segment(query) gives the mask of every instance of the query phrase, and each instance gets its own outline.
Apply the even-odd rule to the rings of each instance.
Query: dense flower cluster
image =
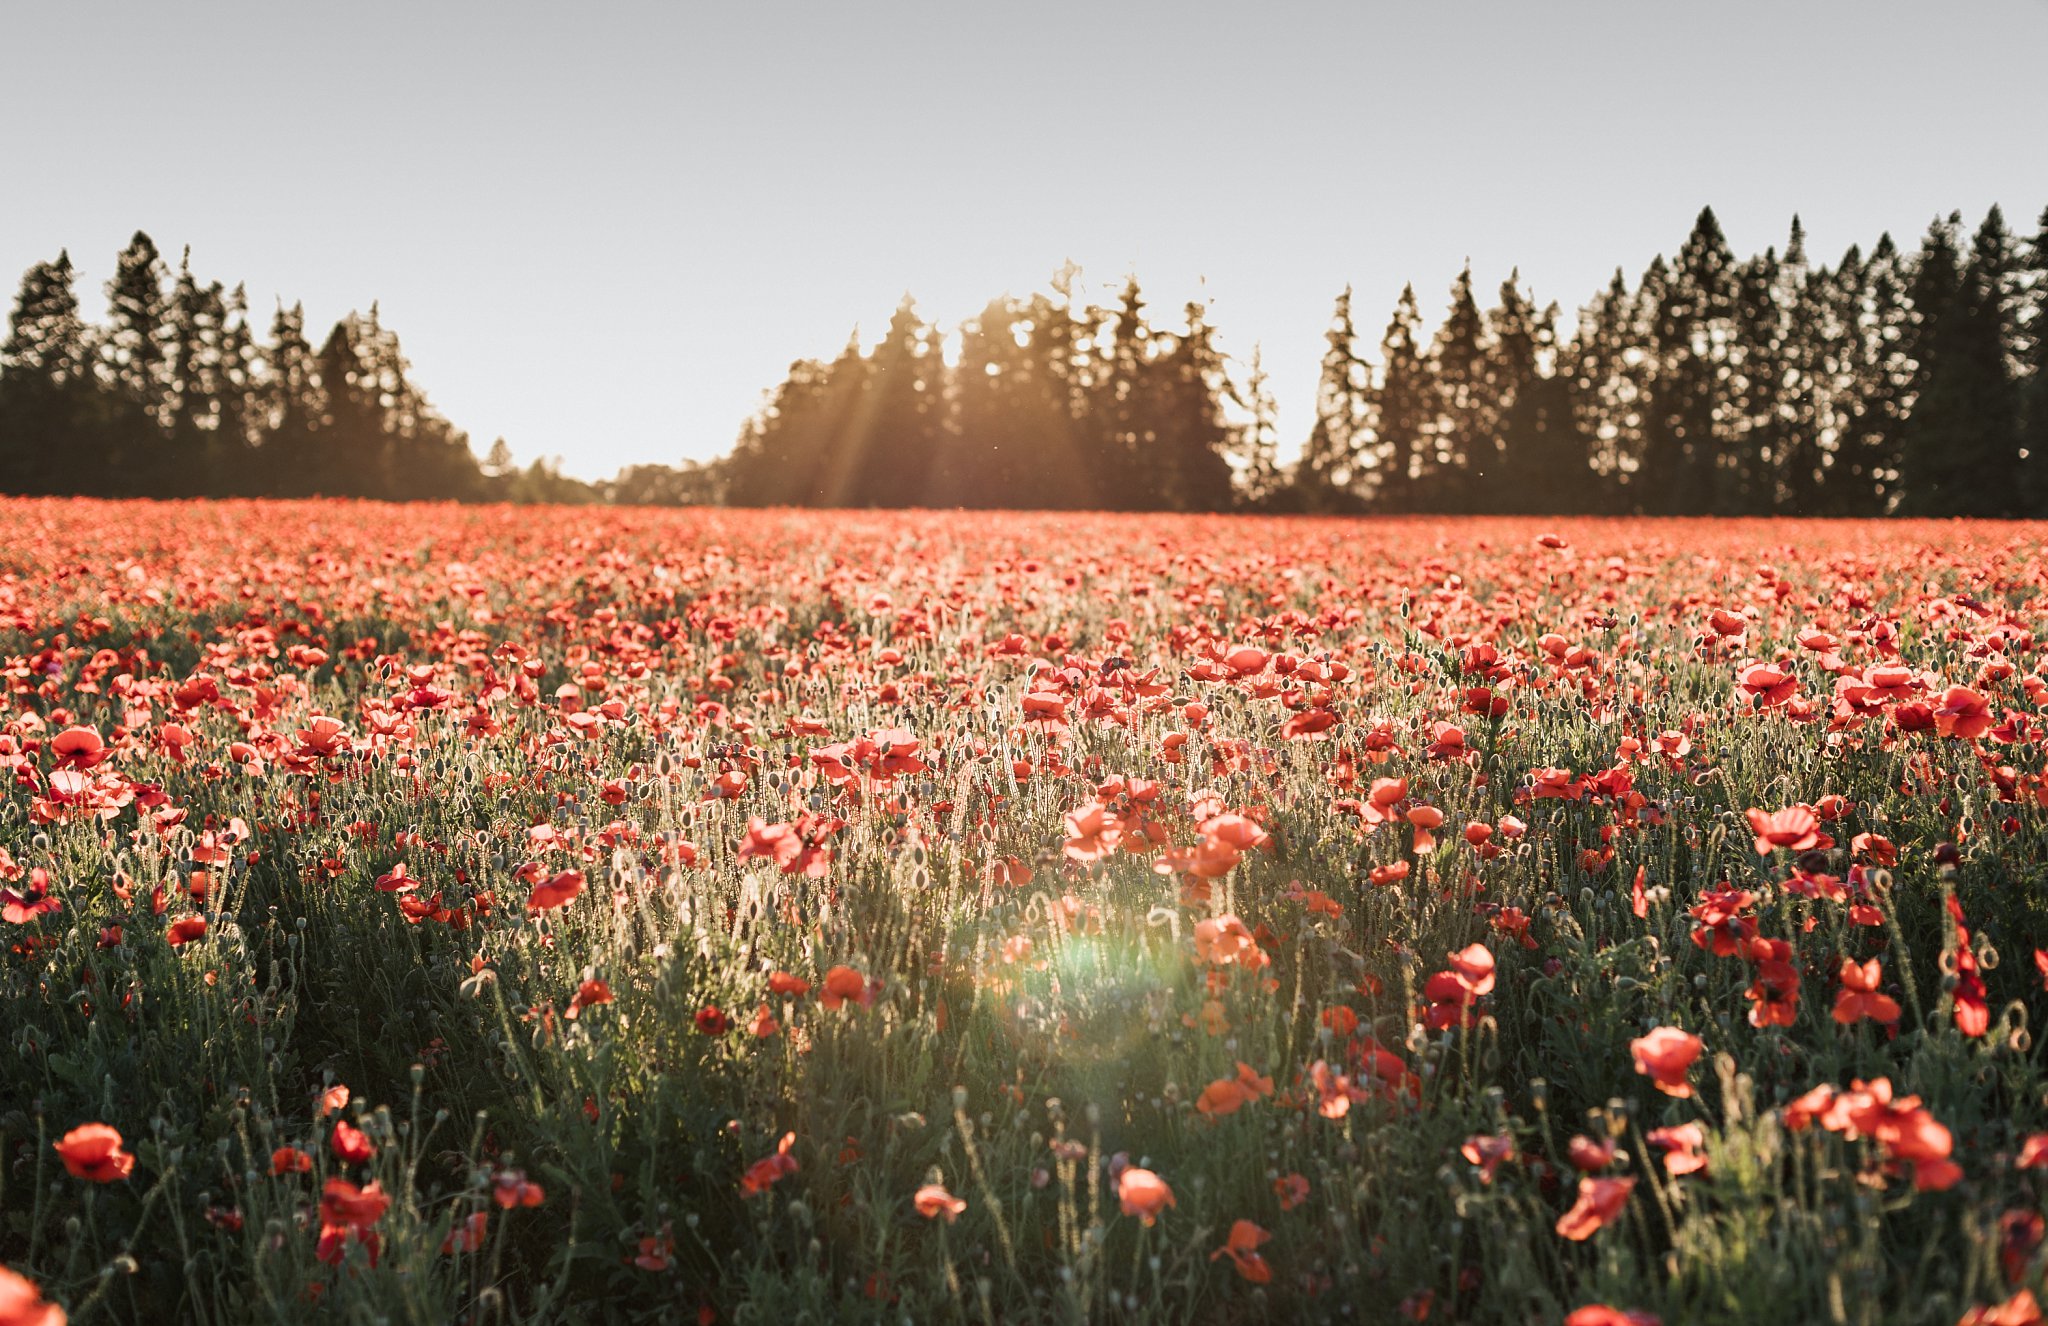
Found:
[[[1978,1322],[2039,1320],[2048,1116],[2032,1033],[2048,982],[2047,557],[2032,527],[1470,522],[1452,539],[1428,524],[921,514],[560,513],[341,505],[148,507],[12,502],[17,548],[0,581],[0,765],[0,983],[15,1053],[0,1058],[10,1182],[0,1196],[20,1240],[0,1283],[4,1319],[59,1323],[119,1269],[183,1316],[235,1319],[247,1304],[195,1301],[239,1282],[254,1301],[464,1319],[550,1317],[564,1291],[633,1319],[719,1318],[784,1284],[859,1316],[1141,1319],[1326,1315],[1358,1302],[1421,1321],[1828,1319],[1845,1283]]]

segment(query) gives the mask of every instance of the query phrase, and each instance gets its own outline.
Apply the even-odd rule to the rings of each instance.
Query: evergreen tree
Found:
[[[1453,284],[1448,313],[1429,350],[1428,366],[1435,397],[1433,417],[1427,428],[1428,443],[1413,505],[1418,510],[1453,512],[1472,510],[1473,486],[1484,482],[1497,457],[1496,421],[1491,417],[1495,404],[1483,390],[1486,362],[1483,319],[1473,293],[1469,260]]]
[[[2028,293],[2029,312],[2023,325],[2025,366],[2021,440],[2030,473],[2027,488],[2028,516],[2036,519],[2048,514],[2048,208],[2044,208],[2029,252],[2030,282]]]
[[[0,491],[15,493],[67,493],[96,466],[89,449],[99,441],[92,416],[95,395],[86,327],[79,313],[74,270],[66,251],[54,261],[34,264],[24,275],[0,352]]]
[[[1238,430],[1231,460],[1238,504],[1249,510],[1267,511],[1286,501],[1287,480],[1279,465],[1276,407],[1262,361],[1262,347],[1254,345],[1243,396],[1247,417],[1244,426]]]
[[[226,496],[253,492],[254,447],[259,444],[261,407],[258,395],[259,354],[248,320],[246,289],[239,284],[224,297],[217,375],[217,423],[211,435],[206,466],[209,495]]]
[[[1371,506],[1376,511],[1401,514],[1416,510],[1416,493],[1425,468],[1437,406],[1435,386],[1417,342],[1420,316],[1412,286],[1405,286],[1381,345],[1381,381],[1374,395],[1371,450]]]
[[[1092,368],[1089,346],[1098,328],[1089,315],[1076,316],[1072,298],[1073,269],[1069,266],[1054,276],[1051,292],[1034,295],[1020,312],[1030,334],[1015,365],[1024,376],[1012,385],[1010,398],[1031,421],[1026,461],[1016,469],[1017,500],[1034,508],[1100,508],[1110,503],[1089,460],[1087,417]]]
[[[1714,508],[1718,515],[1767,514],[1777,506],[1779,470],[1785,463],[1793,438],[1786,398],[1786,381],[1789,370],[1784,341],[1785,312],[1778,301],[1784,272],[1774,249],[1740,263],[1734,277],[1735,296],[1727,356],[1730,368],[1727,441],[1720,454]]]
[[[1902,461],[1901,448],[1916,370],[1913,360],[1914,317],[1907,293],[1910,277],[1905,259],[1888,233],[1880,236],[1867,259],[1860,261],[1853,284],[1845,285],[1844,322],[1851,330],[1844,358],[1843,402],[1838,411],[1841,433],[1835,469],[1828,486],[1828,510],[1837,515],[1866,516],[1886,514],[1899,500],[1898,482]]]
[[[199,495],[210,487],[208,468],[211,436],[219,426],[223,403],[223,342],[227,312],[225,295],[218,281],[202,287],[191,272],[189,248],[184,251],[165,315],[166,400],[165,435],[147,475],[145,491],[160,495]]]
[[[1842,334],[1835,272],[1809,265],[1803,227],[1795,214],[1775,291],[1777,356],[1782,374],[1778,400],[1782,438],[1773,466],[1775,499],[1771,509],[1789,515],[1809,516],[1822,513],[1826,506],[1824,488],[1838,433],[1834,420],[1834,394]]]
[[[827,485],[828,505],[900,507],[927,505],[939,497],[933,483],[935,469],[947,451],[944,367],[934,342],[917,316],[913,301],[906,295],[867,362],[866,397],[854,427],[840,431]]]
[[[2008,301],[2013,270],[2012,245],[1999,210],[1994,206],[1973,239],[1967,262],[1957,250],[1958,216],[1932,226],[1916,267],[1912,301],[1916,312],[1914,399],[1902,440],[1901,514],[2014,516],[2022,510],[2025,475],[2020,453],[2020,392],[2009,361]]]
[[[1630,355],[1645,358],[1631,335],[1636,322],[1635,301],[1619,268],[1607,288],[1580,312],[1577,330],[1564,359],[1571,413],[1592,472],[1583,505],[1567,509],[1626,510],[1633,499],[1632,482],[1641,452],[1643,409]]]
[[[1114,509],[1155,510],[1161,505],[1154,475],[1147,469],[1154,440],[1151,361],[1152,334],[1145,317],[1145,302],[1135,275],[1127,278],[1115,309],[1097,314],[1098,327],[1087,409],[1098,489]]]
[[[1357,354],[1357,334],[1351,309],[1352,291],[1348,285],[1337,299],[1329,326],[1316,395],[1314,424],[1295,468],[1288,504],[1292,509],[1309,512],[1357,511],[1364,507],[1356,490],[1367,459],[1365,452],[1371,412],[1371,367]]]
[[[1734,296],[1734,260],[1711,207],[1703,209],[1664,281],[1646,278],[1643,298],[1655,297],[1649,356],[1654,366],[1640,479],[1642,510],[1659,515],[1740,510],[1741,466],[1724,453],[1724,438],[1717,424],[1726,401],[1725,375]]]
[[[833,468],[842,450],[840,437],[855,427],[864,404],[867,368],[856,329],[839,356],[829,363],[807,359],[793,364],[785,381],[769,395],[763,407],[747,424],[728,464],[727,500],[742,506],[820,506],[829,504],[828,485],[834,481]]]
[[[107,284],[108,320],[97,346],[101,381],[107,390],[101,419],[103,480],[86,491],[128,495],[147,492],[162,472],[161,448],[169,426],[171,378],[167,352],[172,336],[166,287],[167,272],[155,244],[139,230],[117,257],[115,275]]]
[[[280,496],[310,496],[319,466],[314,435],[325,404],[313,351],[304,334],[304,316],[301,304],[288,309],[279,304],[272,324],[270,346],[264,351],[265,373],[254,395],[258,431],[261,439],[254,466],[261,491]]]
[[[1229,510],[1233,500],[1232,473],[1228,457],[1235,444],[1235,433],[1224,415],[1225,401],[1236,399],[1203,304],[1191,302],[1184,307],[1184,328],[1156,365],[1152,454],[1147,471],[1161,509],[1188,512]]]
[[[973,507],[999,506],[1015,491],[1028,455],[1029,439],[1020,434],[1021,412],[1017,395],[1024,386],[1025,367],[1020,354],[1018,311],[1013,301],[1005,297],[992,300],[960,329],[960,350],[953,404],[957,438],[950,461],[941,468],[939,504]]]
[[[1554,327],[1560,314],[1553,303],[1539,319],[1519,287],[1518,271],[1501,284],[1498,306],[1488,313],[1483,390],[1491,405],[1490,474],[1475,490],[1475,510],[1518,513],[1563,513],[1579,509],[1588,501],[1587,488],[1592,479],[1581,437],[1572,417],[1571,382],[1559,365]]]

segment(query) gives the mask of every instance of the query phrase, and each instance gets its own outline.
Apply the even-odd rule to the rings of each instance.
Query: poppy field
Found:
[[[1183,1322],[2039,1322],[2048,1173],[2048,1080],[2032,1030],[2048,988],[2047,526],[1987,523],[1472,519],[1428,521],[962,513],[562,510],[332,503],[9,501],[0,583],[7,797],[0,807],[0,1322]]]

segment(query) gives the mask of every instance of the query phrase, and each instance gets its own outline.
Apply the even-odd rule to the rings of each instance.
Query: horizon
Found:
[[[1331,301],[1348,285],[1368,345],[1409,282],[1432,328],[1466,259],[1483,306],[1513,267],[1539,307],[1555,299],[1568,317],[1620,266],[1632,280],[1712,205],[1738,255],[1781,245],[1796,212],[1817,265],[1888,231],[1909,251],[1933,218],[1959,210],[1971,227],[1994,202],[2027,234],[2048,195],[2013,169],[2048,133],[2048,96],[2028,91],[2026,54],[2048,40],[2048,7],[2013,1],[1920,31],[1906,5],[1728,6],[1706,31],[1679,15],[1603,5],[1556,15],[1487,5],[1484,33],[1458,33],[1459,14],[1294,6],[1325,19],[1237,31],[1213,4],[1149,20],[1140,9],[951,17],[932,6],[703,18],[636,4],[590,19],[517,6],[480,30],[460,13],[368,5],[371,20],[335,33],[316,16],[237,4],[194,24],[166,12],[134,12],[109,39],[81,11],[9,12],[0,22],[12,48],[67,51],[20,74],[25,103],[68,107],[66,135],[17,141],[18,178],[66,181],[0,217],[0,265],[8,277],[68,249],[88,318],[127,235],[147,230],[171,261],[189,244],[200,277],[248,285],[253,323],[267,327],[271,300],[303,301],[314,329],[377,302],[431,400],[483,453],[502,435],[521,462],[554,455],[578,478],[723,454],[793,360],[832,356],[856,326],[870,345],[904,292],[948,332],[998,294],[1041,290],[1064,261],[1078,263],[1093,298],[1135,273],[1157,311],[1206,295],[1222,349],[1241,361],[1262,345],[1286,454],[1304,439]],[[203,146],[221,102],[157,108],[95,89],[141,87],[158,60],[215,69],[290,66],[305,104],[348,106],[359,118],[342,129],[285,113],[250,119],[219,172],[130,148],[138,115]],[[1675,127],[1654,109],[1733,87],[1743,94]],[[1535,145],[1500,131],[1555,87]],[[1178,97],[1203,110],[1187,132],[1143,114]],[[1613,135],[1603,151],[1543,151],[1591,129]],[[545,372],[532,364],[534,330],[547,332]],[[1402,106],[1429,117],[1403,133]],[[882,51],[855,70],[842,55]],[[1623,119],[1606,104],[1652,107]]]

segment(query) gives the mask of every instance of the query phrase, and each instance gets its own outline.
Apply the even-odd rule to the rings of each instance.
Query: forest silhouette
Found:
[[[1935,221],[1911,253],[1885,235],[1829,264],[1813,262],[1796,216],[1783,246],[1738,259],[1708,208],[1679,248],[1630,282],[1621,270],[1569,320],[1555,303],[1539,310],[1513,274],[1483,307],[1468,266],[1451,283],[1447,309],[1431,334],[1410,285],[1376,343],[1359,326],[1348,288],[1334,302],[1311,423],[1286,463],[1263,363],[1226,358],[1202,303],[1156,327],[1135,276],[1108,305],[1077,302],[1072,269],[1029,297],[998,297],[948,339],[905,298],[870,349],[856,336],[831,360],[798,360],[723,458],[703,464],[633,466],[606,483],[581,483],[547,460],[517,468],[502,438],[479,460],[464,433],[433,409],[376,307],[344,317],[315,345],[299,308],[280,305],[259,337],[242,290],[194,277],[187,253],[175,272],[141,232],[117,257],[102,324],[81,318],[76,273],[66,253],[25,273],[0,353],[0,491],[113,496],[311,496],[537,502],[1376,513],[2034,516],[2047,513],[2048,391],[2048,212],[2030,237],[2015,236],[1995,206],[1971,233],[1958,213]]]

